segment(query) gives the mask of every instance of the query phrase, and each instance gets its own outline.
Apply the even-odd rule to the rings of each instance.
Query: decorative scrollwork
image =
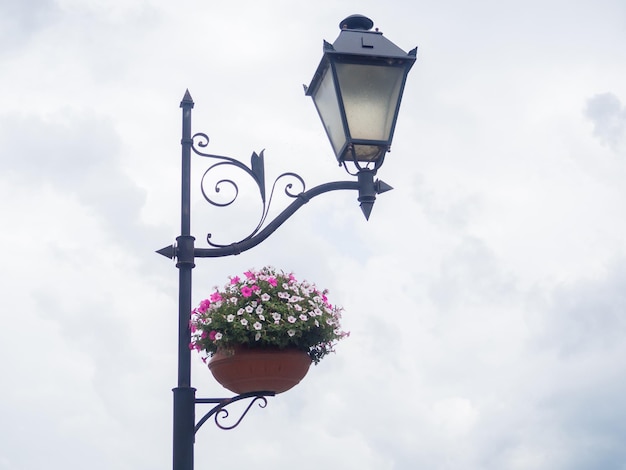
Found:
[[[243,419],[255,402],[260,401],[259,407],[264,408],[267,406],[267,399],[264,397],[255,397],[248,405],[242,414],[236,422],[230,426],[224,425],[220,423],[220,416],[224,419],[228,418],[229,414],[228,410],[221,408],[215,413],[214,419],[217,426],[221,429],[225,430],[229,430],[235,428]]]
[[[227,184],[233,188],[235,193],[233,197],[225,202],[220,202],[211,198],[205,190],[205,186],[204,182],[207,175],[212,169],[225,165],[231,165],[231,162],[221,162],[213,165],[208,168],[203,175],[201,181],[201,191],[204,198],[207,201],[211,204],[218,207],[225,207],[230,205],[236,200],[239,193],[239,188],[237,184],[233,181],[229,179],[221,179],[216,182],[213,191],[216,193],[220,193],[223,185]]]
[[[227,399],[196,399],[196,403],[217,403],[217,405],[204,415],[198,422],[195,427],[195,433],[209,419],[213,416],[216,426],[223,430],[231,430],[238,426],[254,404],[257,402],[260,408],[265,408],[267,404],[266,396],[274,396],[274,392],[253,392],[235,396]],[[222,422],[229,417],[229,412],[225,407],[235,402],[252,397],[252,400],[243,411],[240,417],[233,424],[227,425]]]
[[[284,177],[292,177],[297,179],[301,186],[301,190],[297,193],[293,193],[290,191],[293,187],[293,183],[289,183],[285,185],[284,191],[286,195],[293,198],[298,197],[298,195],[305,191],[306,187],[304,180],[298,175],[291,172],[287,172],[280,175],[275,181],[273,185],[272,195],[274,191],[274,188],[280,179]]]
[[[292,172],[286,172],[278,176],[273,183],[269,198],[266,198],[264,160],[264,150],[259,153],[252,152],[250,167],[231,157],[209,154],[199,150],[208,147],[209,137],[203,133],[196,133],[192,138],[191,149],[199,156],[221,160],[211,165],[204,173],[201,179],[201,191],[204,199],[212,205],[218,207],[227,207],[234,203],[239,195],[239,186],[235,181],[229,178],[220,178],[212,185],[207,183],[209,173],[213,174],[213,170],[223,167],[234,167],[243,171],[254,180],[259,190],[262,206],[259,221],[250,234],[235,243],[240,243],[250,239],[262,229],[269,213],[275,191],[279,185],[279,181],[285,178],[295,178],[299,192],[294,191],[294,182],[285,182],[284,191],[285,195],[291,198],[296,198],[306,191],[306,185],[302,177]],[[212,195],[222,192],[229,187],[233,192],[226,200],[220,201]],[[210,246],[216,248],[222,248],[232,245],[233,242],[226,244],[219,244],[212,241],[212,234],[208,233],[206,239]],[[211,188],[211,195],[206,189]]]

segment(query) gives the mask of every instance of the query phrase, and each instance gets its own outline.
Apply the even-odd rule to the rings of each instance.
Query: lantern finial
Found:
[[[369,31],[373,26],[373,21],[369,18],[362,15],[356,14],[350,16],[346,18],[341,22],[339,26],[341,30],[347,29]]]

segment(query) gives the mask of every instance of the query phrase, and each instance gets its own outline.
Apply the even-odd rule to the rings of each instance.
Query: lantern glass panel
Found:
[[[336,155],[339,155],[340,150],[345,146],[346,139],[344,130],[332,72],[328,67],[313,98],[313,99]]]
[[[389,141],[393,127],[395,115],[406,70],[404,66],[391,66],[387,63],[379,65],[366,65],[346,63],[336,63],[336,70],[350,135],[350,139],[358,139],[378,141]]]

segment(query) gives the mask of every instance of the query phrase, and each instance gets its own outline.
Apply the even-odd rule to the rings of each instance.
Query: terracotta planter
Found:
[[[299,383],[308,371],[311,360],[306,352],[293,349],[253,349],[242,347],[237,347],[233,350],[226,353],[219,351],[209,360],[209,367],[214,377],[222,386],[235,393],[239,394],[260,391],[271,391],[277,393],[281,393],[290,389]]]

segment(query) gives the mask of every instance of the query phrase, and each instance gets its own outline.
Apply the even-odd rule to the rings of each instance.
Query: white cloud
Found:
[[[604,144],[617,151],[621,148],[626,138],[626,107],[622,106],[621,102],[618,97],[611,93],[596,94],[593,98],[588,100],[585,111],[586,117],[593,122],[594,126],[593,134]]]
[[[194,302],[232,274],[271,263],[329,288],[334,301],[345,306],[345,325],[353,334],[294,390],[270,400],[266,409],[254,408],[236,431],[221,432],[208,422],[196,438],[197,467],[414,469],[419,468],[585,469],[610,468],[624,462],[623,347],[624,176],[624,121],[623,4],[606,0],[594,5],[532,2],[519,6],[450,2],[419,5],[399,0],[390,5],[367,2],[360,7],[390,39],[407,50],[419,44],[419,58],[409,78],[393,148],[378,176],[396,189],[378,197],[370,222],[365,222],[353,192],[325,194],[309,202],[261,246],[233,258],[198,260],[194,275]],[[309,188],[325,181],[350,179],[337,165],[311,102],[301,92],[320,59],[322,39],[333,40],[340,20],[352,12],[346,2],[323,2],[302,16],[286,1],[201,2],[62,0],[0,3],[0,215],[0,245],[4,247],[0,341],[4,380],[0,400],[0,469],[112,468],[155,469],[171,467],[171,389],[175,381],[177,274],[173,264],[153,251],[171,243],[178,232],[180,101],[187,86],[196,102],[193,127],[212,137],[208,151],[248,160],[250,153],[265,148],[268,183],[285,170],[302,174]],[[224,243],[247,234],[259,217],[255,189],[240,180],[240,204],[221,210],[207,205],[194,185],[193,232],[200,247],[208,231]],[[192,376],[200,397],[225,395],[195,356]],[[194,157],[194,175],[200,177],[208,162]],[[290,201],[278,198],[272,215]]]

